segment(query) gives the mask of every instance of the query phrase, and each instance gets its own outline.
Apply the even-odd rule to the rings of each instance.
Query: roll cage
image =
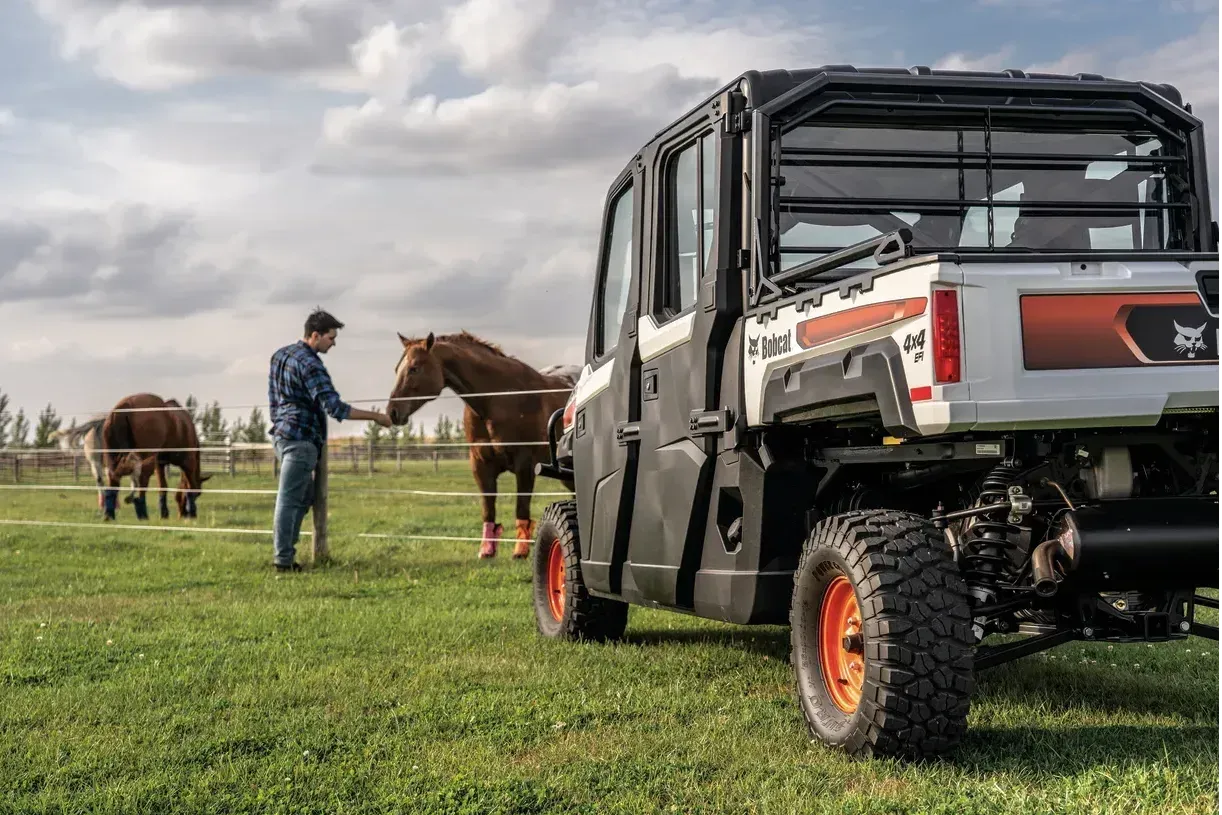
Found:
[[[905,70],[826,66],[801,72],[749,72],[727,88],[733,108],[727,126],[748,135],[749,243],[739,260],[747,270],[748,307],[759,306],[792,293],[812,275],[786,273],[805,262],[863,243],[848,240],[834,245],[785,244],[781,225],[813,214],[851,224],[870,224],[878,235],[887,235],[892,259],[914,253],[945,255],[956,260],[1189,259],[1217,250],[1217,226],[1211,219],[1203,126],[1172,86],[1108,79],[1101,76],[935,71],[921,66]],[[1093,165],[1123,165],[1120,176],[1135,169],[1148,175],[1140,181],[1082,178],[1059,186],[1048,182],[1014,200],[998,199],[997,178],[1028,171],[1049,178],[1068,170],[1089,172]],[[869,196],[842,189],[819,195],[793,195],[794,175],[822,185],[838,172],[855,167],[878,173],[880,194]],[[958,182],[933,198],[890,193],[885,172],[935,170]],[[1064,236],[1077,222],[1134,228],[1131,248],[1097,249]],[[975,210],[984,214],[984,238],[976,246],[944,239]],[[1004,211],[1031,236],[1026,246],[1010,247],[998,240],[997,220]],[[1143,154],[1099,151],[1098,145],[1155,144]],[[896,145],[896,140],[927,138],[934,135],[942,149]],[[915,246],[896,245],[895,236],[915,233]],[[942,228],[923,233],[911,215]],[[1041,240],[1040,226],[1058,218],[1076,219],[1045,229]],[[895,136],[890,144],[868,146],[886,132]],[[839,128],[853,138],[821,138]],[[870,253],[852,252],[845,264],[864,259]],[[968,195],[972,186],[983,187],[984,196]],[[1124,196],[1144,188],[1155,192]]]

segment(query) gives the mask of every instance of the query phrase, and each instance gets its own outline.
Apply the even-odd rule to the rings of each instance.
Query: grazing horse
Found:
[[[504,353],[496,346],[465,332],[413,340],[398,335],[404,350],[395,368],[396,377],[387,412],[393,423],[403,425],[414,412],[448,386],[465,402],[463,423],[472,471],[482,496],[483,533],[478,557],[495,557],[503,527],[496,522],[497,476],[506,471],[514,473],[517,485],[515,558],[527,558],[535,530],[530,508],[537,463],[548,460],[546,430],[549,417],[564,406],[580,369],[555,365],[540,371]],[[557,389],[562,392],[487,397],[476,394]]]
[[[164,467],[170,463],[182,472],[176,496],[179,518],[197,518],[196,502],[204,481],[211,477],[201,475],[199,441],[194,423],[185,409],[175,399],[165,400],[152,394],[143,393],[126,397],[118,402],[105,419],[102,428],[105,467],[108,483],[104,501],[105,519],[114,520],[117,501],[117,488],[123,475],[135,471],[141,483],[140,495],[133,501],[138,519],[148,519],[144,493],[150,476],[149,467],[155,465],[161,488],[160,506],[162,517],[168,517]],[[132,449],[155,454],[147,457],[130,456]]]
[[[79,446],[83,449],[85,459],[91,470],[95,483],[98,488],[97,499],[99,508],[103,508],[104,490],[104,467],[101,440],[101,429],[105,416],[93,418],[81,425],[59,430],[52,434],[52,438],[57,440],[61,449],[69,450]],[[132,503],[137,496],[139,467],[137,466],[131,476],[131,489],[125,499],[125,503]],[[151,458],[143,462],[151,466]]]

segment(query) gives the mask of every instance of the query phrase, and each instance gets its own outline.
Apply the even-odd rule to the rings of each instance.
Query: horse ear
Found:
[[[400,340],[402,345],[407,346],[411,342],[400,333],[396,332],[397,335]]]
[[[430,332],[427,337],[426,342],[426,350],[431,350],[435,342],[435,338],[433,332]]]

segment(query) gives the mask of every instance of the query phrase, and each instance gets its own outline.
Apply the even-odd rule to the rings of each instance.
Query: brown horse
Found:
[[[141,486],[138,497],[133,501],[139,519],[148,519],[145,491],[152,469],[156,469],[161,488],[160,501],[161,517],[168,517],[165,466],[170,463],[182,471],[176,498],[180,518],[197,518],[196,499],[208,477],[201,474],[198,435],[190,415],[175,399],[165,400],[153,394],[142,393],[126,397],[118,402],[107,416],[102,427],[102,442],[108,487],[105,494],[104,511],[106,520],[114,520],[117,503],[117,489],[123,476],[136,470]],[[142,455],[132,457],[131,450],[140,450]]]
[[[482,497],[483,533],[479,557],[495,557],[503,527],[496,522],[496,481],[502,472],[514,473],[517,485],[515,558],[527,558],[534,533],[531,505],[536,463],[547,461],[546,430],[549,417],[564,406],[576,378],[576,369],[556,367],[539,371],[500,350],[497,346],[465,332],[413,340],[398,335],[403,347],[387,412],[394,424],[403,425],[414,412],[448,386],[465,402],[463,423],[472,471]],[[557,390],[561,392],[498,396],[478,396],[486,392]]]

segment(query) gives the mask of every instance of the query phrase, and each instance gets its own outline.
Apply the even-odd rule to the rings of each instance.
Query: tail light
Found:
[[[573,425],[575,414],[576,404],[575,393],[567,402],[564,410],[562,423],[564,432],[567,432]]]
[[[961,341],[957,289],[938,289],[933,292],[932,336],[935,383],[940,384],[959,382],[961,378]]]

